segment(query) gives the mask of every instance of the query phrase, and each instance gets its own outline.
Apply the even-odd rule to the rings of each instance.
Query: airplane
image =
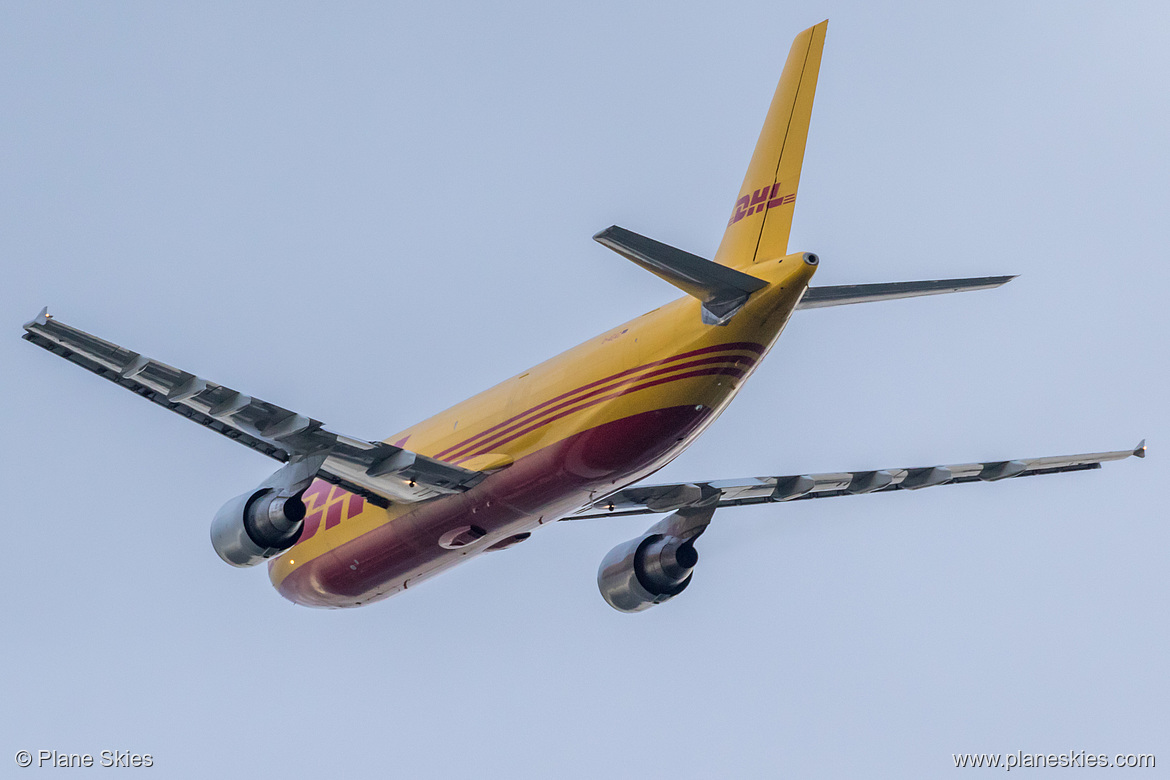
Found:
[[[1010,276],[810,287],[820,259],[812,252],[789,252],[788,242],[826,30],[827,20],[796,35],[720,245],[710,260],[613,225],[593,239],[680,289],[685,296],[583,343],[382,441],[349,436],[327,429],[321,421],[152,359],[55,320],[46,309],[24,327],[24,339],[283,464],[261,484],[225,503],[211,522],[211,545],[227,564],[245,568],[267,562],[270,580],[279,593],[296,604],[328,608],[355,607],[386,599],[478,554],[506,549],[529,538],[534,529],[557,521],[637,514],[666,514],[641,535],[616,547],[601,560],[597,583],[605,602],[621,612],[638,612],[668,601],[688,587],[697,563],[696,541],[719,511],[739,506],[923,488],[1101,468],[1101,463],[1146,455],[1144,440],[1132,449],[1076,455],[847,472],[797,474],[669,484],[642,483],[686,449],[726,408],[777,340],[793,313],[799,310],[994,288],[1015,278]]]

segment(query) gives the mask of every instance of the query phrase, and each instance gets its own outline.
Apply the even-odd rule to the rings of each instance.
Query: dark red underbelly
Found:
[[[354,606],[388,596],[415,581],[483,550],[480,544],[471,552],[441,548],[438,538],[456,527],[473,525],[488,532],[489,538],[497,541],[568,513],[617,488],[641,478],[669,462],[698,434],[713,411],[705,407],[681,406],[639,414],[590,429],[522,458],[465,493],[436,499],[302,565],[280,582],[279,593],[298,604],[327,607]]]

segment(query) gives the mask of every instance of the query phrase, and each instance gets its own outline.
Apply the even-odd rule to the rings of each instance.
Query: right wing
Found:
[[[417,502],[440,495],[465,491],[484,478],[485,472],[472,471],[383,442],[366,441],[328,431],[316,420],[212,382],[111,343],[53,319],[45,310],[25,326],[25,339],[170,410],[279,461],[322,463],[315,475],[384,507],[391,502]]]
[[[572,520],[619,515],[630,515],[672,511],[685,507],[726,507],[901,490],[912,490],[939,485],[981,481],[988,482],[1017,477],[1096,469],[1104,462],[1124,459],[1132,456],[1145,457],[1146,448],[1144,439],[1135,449],[1075,455],[912,468],[897,468],[869,471],[804,474],[717,481],[638,486],[623,489],[563,519]]]

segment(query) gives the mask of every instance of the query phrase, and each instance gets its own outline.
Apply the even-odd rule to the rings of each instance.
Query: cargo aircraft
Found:
[[[271,582],[282,595],[300,605],[351,608],[384,599],[481,553],[507,549],[553,521],[648,513],[670,513],[635,539],[616,546],[601,562],[597,581],[604,599],[617,610],[634,613],[673,598],[689,585],[697,559],[695,543],[717,512],[738,506],[902,490],[1099,468],[1101,463],[1145,454],[1144,442],[1133,449],[1061,457],[1011,458],[989,462],[643,485],[642,481],[686,449],[725,409],[798,310],[998,287],[1013,276],[837,286],[808,286],[820,262],[814,253],[789,251],[788,243],[827,21],[796,36],[719,248],[711,261],[613,225],[597,234],[595,240],[680,289],[686,296],[598,336],[449,409],[378,442],[334,432],[318,420],[149,358],[53,319],[44,311],[24,326],[24,338],[189,419],[284,464],[263,483],[224,504],[211,523],[211,543],[224,562],[243,568],[267,561]]]

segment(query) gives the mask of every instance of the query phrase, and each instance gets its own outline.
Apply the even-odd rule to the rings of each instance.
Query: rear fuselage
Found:
[[[328,483],[316,481],[304,497],[309,512],[299,542],[269,564],[270,579],[282,595],[299,604],[322,607],[358,606],[389,596],[486,550],[503,548],[523,539],[534,527],[552,522],[656,471],[682,452],[724,409],[781,333],[816,269],[799,253],[752,264],[750,273],[768,282],[724,327],[703,324],[698,299],[679,299],[588,341],[392,437],[385,441],[490,475],[471,490],[418,503],[379,507]]]

